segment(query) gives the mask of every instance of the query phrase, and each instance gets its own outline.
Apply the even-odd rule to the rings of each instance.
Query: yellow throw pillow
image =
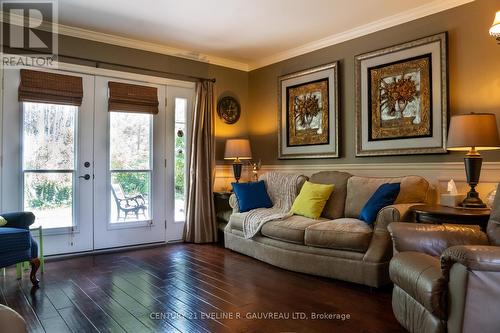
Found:
[[[306,181],[303,186],[299,194],[296,198],[292,206],[291,211],[294,214],[316,219],[320,217],[324,207],[326,203],[334,189],[334,185],[320,184],[313,183]]]
[[[7,221],[4,217],[0,216],[0,227],[2,227],[6,225],[7,223]]]

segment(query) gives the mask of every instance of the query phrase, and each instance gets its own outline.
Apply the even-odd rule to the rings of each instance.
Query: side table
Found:
[[[223,232],[225,227],[229,221],[230,216],[232,213],[232,209],[229,204],[229,199],[232,193],[233,192],[214,192],[213,195],[214,202],[217,222],[219,240],[223,243],[223,237],[224,233]]]
[[[439,205],[417,205],[410,208],[414,216],[414,221],[418,223],[445,224],[479,225],[484,232],[485,230],[490,216],[491,210],[488,208],[471,208],[451,207]]]

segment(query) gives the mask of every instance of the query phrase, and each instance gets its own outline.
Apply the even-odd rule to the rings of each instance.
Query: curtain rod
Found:
[[[206,78],[189,75],[170,72],[158,70],[144,68],[135,66],[128,65],[96,60],[87,58],[72,56],[58,54],[57,57],[59,57],[77,60],[95,63],[95,68],[104,68],[100,65],[106,65],[122,67],[131,69],[136,70],[162,74],[167,76],[167,78],[183,80],[192,81],[210,81],[214,83],[216,82],[216,78]],[[47,52],[37,52],[44,54],[51,54]],[[24,49],[22,51],[30,51]]]
[[[91,62],[95,63],[95,68],[103,68],[99,65],[106,65],[122,67],[141,71],[145,71],[153,73],[158,73],[163,74],[167,76],[172,79],[177,79],[193,81],[210,81],[214,83],[216,82],[216,78],[206,78],[189,75],[170,72],[158,70],[144,68],[135,66],[113,63],[104,61],[99,61],[81,57],[70,56],[62,55],[57,56],[65,58],[78,60]]]

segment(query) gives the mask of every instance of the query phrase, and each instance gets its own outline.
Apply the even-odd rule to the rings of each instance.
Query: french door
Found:
[[[68,253],[176,240],[181,239],[185,216],[185,199],[188,131],[192,113],[194,89],[190,86],[176,86],[153,80],[149,81],[73,72],[61,73],[81,77],[83,82],[83,101],[80,107],[44,103],[18,102],[17,90],[20,79],[19,70],[8,69],[3,72],[4,86],[2,106],[2,158],[1,211],[29,210],[36,214],[36,226],[41,225],[44,231],[44,251],[46,255]],[[157,115],[108,111],[108,81],[155,87],[158,93],[159,111]]]
[[[98,76],[95,80],[95,123],[94,166],[95,170],[94,189],[94,248],[100,249],[113,247],[165,241],[165,221],[166,209],[165,205],[166,175],[165,160],[166,156],[165,133],[165,90],[164,86]],[[160,112],[156,115],[121,112],[108,112],[108,81],[154,86],[158,89],[159,107]]]
[[[4,83],[2,116],[2,211],[31,211],[36,215],[35,227],[42,225],[44,232],[44,254],[77,252],[93,250],[93,227],[92,223],[93,197],[93,183],[79,177],[84,174],[93,174],[93,144],[94,94],[84,94],[81,107],[42,103],[18,102],[18,88],[20,81],[20,70],[8,69],[3,72]],[[94,77],[90,75],[71,73],[82,78],[84,91],[94,91]]]

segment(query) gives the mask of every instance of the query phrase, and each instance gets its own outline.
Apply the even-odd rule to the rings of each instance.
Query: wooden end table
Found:
[[[471,208],[451,207],[439,205],[417,205],[410,208],[414,216],[414,221],[418,223],[443,224],[479,225],[484,232],[485,230],[490,216],[491,210],[488,208]]]

